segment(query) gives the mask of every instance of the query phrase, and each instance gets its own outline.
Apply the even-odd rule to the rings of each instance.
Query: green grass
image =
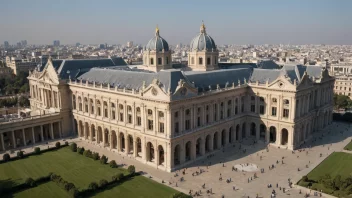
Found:
[[[127,169],[114,169],[109,167],[109,165],[103,165],[98,161],[96,161],[73,152],[67,147],[55,151],[47,152],[37,156],[33,156],[23,159],[0,164],[0,185],[7,186],[23,183],[26,178],[31,177],[35,179],[39,177],[44,176],[51,172],[62,176],[66,181],[74,183],[79,190],[86,189],[91,182],[94,181],[98,183],[101,179],[111,180],[112,176],[120,172],[127,173]],[[178,191],[142,176],[136,176],[128,180],[115,186],[107,189],[94,195],[96,197],[124,197],[128,198],[133,197],[153,198],[156,197],[167,198]],[[68,193],[63,190],[53,182],[48,182],[31,189],[25,190],[12,195],[12,197],[68,197]]]
[[[110,180],[113,175],[121,172],[126,173],[126,169],[115,169],[111,168],[107,165],[101,165],[99,161],[94,161],[91,159],[72,152],[68,147],[49,152],[36,156],[31,156],[27,158],[2,164],[0,164],[0,180],[11,180],[15,183],[22,183],[27,177],[37,178],[41,176],[44,176],[51,172],[62,176],[65,180],[73,183],[80,189],[87,188],[90,182],[94,181],[99,182],[100,179],[105,179]]]
[[[352,151],[352,141],[344,147],[345,150]]]
[[[352,154],[341,152],[336,152],[334,153],[333,153],[327,158],[318,166],[310,172],[307,176],[309,180],[313,180],[317,182],[321,176],[328,174],[333,178],[337,175],[341,175],[343,177],[351,176],[352,174]],[[335,195],[346,195],[345,192],[334,191],[330,189],[325,188],[323,184],[316,183],[312,183],[312,185],[311,189],[315,189],[322,190],[326,193]],[[307,187],[309,182],[305,182],[301,181],[298,184],[302,186]]]
[[[56,183],[52,182],[48,182],[43,184],[42,184],[34,188],[33,188],[10,195],[9,196],[8,198],[26,198],[30,197],[41,198],[51,197],[60,198],[65,198],[69,197],[69,195],[66,191],[59,187]]]
[[[153,198],[158,197],[163,198],[167,198],[174,194],[179,192],[171,188],[158,183],[147,178],[143,176],[137,176],[117,186],[99,193],[92,197],[98,198],[109,197],[113,198],[118,197],[122,197],[131,198],[129,197],[138,198]]]

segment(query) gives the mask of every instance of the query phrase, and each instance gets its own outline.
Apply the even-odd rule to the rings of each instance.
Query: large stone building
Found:
[[[37,66],[38,64],[39,63],[26,60],[19,58],[7,56],[6,59],[6,66],[12,69],[13,73],[14,74],[16,75],[20,73],[20,72],[24,72],[28,73],[30,70],[34,70]]]
[[[342,63],[331,65],[330,70],[330,74],[334,76],[335,78],[335,83],[334,92],[337,94],[341,95],[345,95],[351,98],[352,100],[352,63],[350,62],[344,62],[346,63]]]
[[[93,144],[98,144],[106,148],[132,157],[151,166],[167,171],[171,171],[184,167],[197,160],[205,158],[209,154],[227,146],[235,144],[244,139],[253,139],[263,141],[270,145],[291,149],[299,148],[303,142],[332,122],[332,105],[334,78],[329,76],[328,71],[320,67],[286,66],[280,69],[260,68],[256,66],[218,68],[218,51],[214,41],[206,32],[204,24],[199,33],[192,41],[189,56],[189,67],[184,70],[171,69],[170,57],[171,53],[166,40],[160,37],[158,28],[145,50],[142,66],[126,66],[121,59],[79,60],[49,60],[45,67],[31,72],[29,78],[30,86],[32,118],[6,123],[0,123],[1,146],[4,150],[34,142],[43,141],[47,139],[76,135]]]

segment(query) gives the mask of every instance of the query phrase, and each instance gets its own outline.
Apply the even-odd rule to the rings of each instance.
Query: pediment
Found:
[[[173,95],[173,96],[180,97],[186,97],[184,98],[195,96],[198,94],[198,89],[190,85],[185,81],[182,79],[180,79],[179,83],[178,81],[178,86],[177,86]]]
[[[268,88],[277,89],[285,90],[294,91],[296,90],[296,86],[294,85],[287,79],[283,76],[281,76],[274,81],[268,85]]]
[[[53,66],[51,61],[48,61],[48,62],[43,71],[42,70],[42,74],[39,77],[39,79],[43,81],[48,83],[59,84],[59,79],[56,71],[54,67]]]
[[[157,79],[154,79],[152,83],[147,87],[143,90],[143,97],[155,100],[161,100],[168,101],[170,100],[170,96],[159,86],[159,83]]]

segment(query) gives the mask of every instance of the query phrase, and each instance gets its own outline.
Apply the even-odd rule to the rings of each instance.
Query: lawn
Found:
[[[169,197],[173,194],[179,192],[169,187],[162,185],[143,176],[137,176],[117,186],[99,193],[92,197],[98,198],[109,197],[113,198],[118,197],[124,197],[128,198],[132,197],[137,198],[156,198],[154,197],[167,198]]]
[[[352,154],[341,152],[336,152],[334,153],[333,153],[327,158],[318,166],[310,172],[307,176],[309,180],[316,181],[311,183],[313,184],[312,185],[311,189],[315,189],[322,190],[327,193],[335,195],[346,195],[345,192],[340,191],[334,191],[325,187],[323,184],[319,183],[314,183],[318,182],[320,177],[325,175],[328,174],[333,178],[337,175],[341,175],[343,177],[347,177],[352,175]],[[301,181],[300,180],[299,185],[307,187],[307,186],[309,182],[305,182]]]
[[[46,182],[48,183],[44,183],[34,188],[29,189],[24,191],[19,192],[8,196],[8,198],[25,198],[32,197],[39,198],[44,197],[42,198],[49,197],[62,198],[66,198],[69,196],[67,192],[58,186],[56,183],[52,182]]]
[[[126,173],[126,169],[115,169],[111,168],[107,165],[101,165],[99,161],[94,161],[91,159],[72,152],[68,147],[66,147],[55,151],[48,152],[35,156],[31,156],[27,158],[6,163],[0,164],[0,180],[11,180],[15,183],[22,183],[27,177],[37,178],[46,175],[51,172],[62,176],[65,180],[73,183],[80,189],[87,188],[90,182],[94,181],[99,182],[100,179],[105,179],[110,180],[112,176],[120,172]]]
[[[346,150],[352,151],[352,141],[343,148]]]

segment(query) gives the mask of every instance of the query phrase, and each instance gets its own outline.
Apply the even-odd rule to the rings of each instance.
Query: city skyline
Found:
[[[292,2],[272,1],[238,1],[234,2],[228,1],[221,4],[208,1],[204,2],[193,2],[181,1],[176,3],[172,2],[167,4],[160,1],[137,2],[133,1],[124,2],[106,1],[101,2],[87,1],[77,1],[71,2],[64,0],[57,2],[48,2],[38,0],[30,2],[22,1],[0,3],[0,17],[4,19],[11,17],[11,20],[1,20],[0,24],[2,28],[0,39],[1,43],[8,40],[11,46],[22,40],[27,40],[29,44],[52,44],[54,40],[59,40],[63,44],[74,44],[78,42],[84,44],[97,44],[101,43],[118,44],[124,44],[128,41],[132,41],[137,44],[145,45],[154,34],[157,23],[160,30],[160,35],[173,45],[180,43],[189,44],[192,39],[198,32],[203,19],[207,28],[207,32],[216,40],[218,45],[227,44],[336,44],[352,44],[352,22],[348,20],[352,15],[347,9],[351,7],[352,2],[346,1],[296,1]],[[22,15],[16,15],[19,11]]]

